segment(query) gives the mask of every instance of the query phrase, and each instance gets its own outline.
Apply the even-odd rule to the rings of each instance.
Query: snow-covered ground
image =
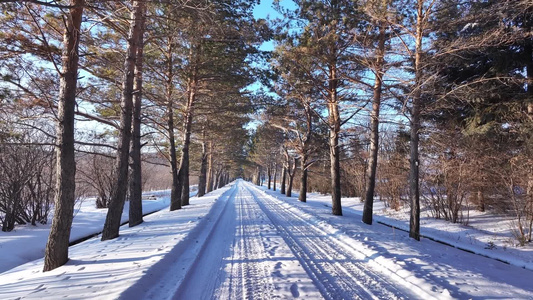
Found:
[[[42,273],[42,258],[0,274],[0,299],[56,299],[60,298],[91,299],[212,299],[284,298],[337,299],[413,299],[448,299],[452,298],[465,299],[508,298],[533,299],[533,271],[456,249],[427,239],[418,242],[408,238],[407,233],[378,223],[370,226],[360,222],[360,204],[354,199],[343,199],[344,217],[332,216],[329,198],[311,194],[307,204],[241,181],[237,182],[200,198],[191,198],[191,204],[179,211],[170,212],[166,209],[145,217],[145,223],[132,228],[123,227],[119,238],[102,243],[97,237],[71,247],[70,260],[66,265],[50,272]],[[527,254],[515,256],[508,250],[501,250],[520,261],[527,261]],[[377,217],[401,227],[403,221],[392,218]],[[422,233],[430,236],[442,228],[436,226],[430,231],[425,226]],[[472,241],[459,238],[456,244],[473,245]],[[2,260],[13,253],[0,248]]]
[[[512,217],[496,215],[492,212],[482,212],[471,210],[468,214],[468,226],[457,223],[456,224],[443,220],[438,220],[429,215],[427,211],[423,209],[421,213],[421,234],[426,237],[468,251],[528,269],[533,271],[533,243],[522,247],[517,245],[517,241],[513,236]],[[384,202],[374,201],[374,222],[385,224],[405,231],[409,230],[409,207],[404,207],[398,211],[385,207]],[[343,209],[350,214],[354,214],[357,222],[362,219],[363,204],[359,198],[342,198]],[[307,196],[311,198],[309,205],[325,205],[331,207],[331,196],[313,193]],[[298,197],[297,191],[294,197]]]
[[[51,221],[44,225],[38,224],[37,226],[27,225],[17,225],[13,231],[9,232],[0,232],[0,269],[0,273],[4,272],[19,265],[44,257],[45,248],[51,225]],[[94,197],[93,198],[80,199],[76,202],[70,239],[71,243],[84,238],[101,232],[106,218],[107,209],[96,209]],[[153,191],[144,193],[143,207],[143,213],[146,214],[158,211],[169,206],[170,202],[170,190],[164,190],[162,191]],[[121,220],[122,224],[128,220],[129,202],[126,202],[124,208]],[[197,186],[191,186],[191,196],[196,195]],[[51,214],[49,217],[50,221],[53,217]],[[155,200],[146,200],[149,198],[154,199],[155,196]]]

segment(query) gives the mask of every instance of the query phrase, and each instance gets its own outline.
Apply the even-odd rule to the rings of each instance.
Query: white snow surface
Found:
[[[533,299],[533,271],[526,268],[531,262],[527,251],[502,251],[511,264],[464,251],[424,238],[419,242],[409,238],[406,232],[377,223],[370,225],[361,223],[360,202],[356,199],[343,199],[343,217],[331,215],[330,197],[310,194],[307,204],[240,180],[227,186],[199,198],[191,198],[191,204],[178,211],[168,212],[168,197],[151,203],[165,209],[145,217],[145,222],[133,228],[122,227],[118,238],[103,242],[96,237],[70,247],[68,264],[49,272],[42,272],[43,258],[26,263],[0,274],[0,299],[252,299],[296,298],[321,299]],[[41,239],[38,232],[48,230],[44,227],[19,228],[14,232],[0,235],[0,266],[7,265],[3,260],[24,262],[24,255],[18,255]],[[73,234],[83,235],[86,228],[102,228],[103,221],[80,208],[73,226]],[[422,234],[438,239],[447,237],[441,232],[457,226],[441,226],[424,219]],[[470,239],[457,238],[457,231],[447,235],[456,245],[486,255],[484,248]],[[374,219],[403,228],[405,222],[378,210],[380,215]],[[13,243],[23,241],[26,245]]]

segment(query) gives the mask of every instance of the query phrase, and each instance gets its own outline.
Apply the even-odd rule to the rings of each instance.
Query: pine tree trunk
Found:
[[[291,197],[292,195],[292,189],[295,173],[297,162],[299,160],[295,159],[294,159],[292,163],[292,168],[290,164],[289,167],[290,168],[288,172],[289,174],[289,180],[286,192],[287,197]]]
[[[115,167],[115,173],[117,177],[112,192],[110,199],[108,212],[102,233],[102,241],[113,239],[119,236],[119,229],[125,200],[126,200],[128,177],[129,152],[130,148],[132,119],[133,101],[133,90],[137,49],[139,41],[139,37],[142,31],[141,23],[144,1],[134,1],[131,15],[130,28],[128,36],[127,56],[124,65],[123,93],[121,103],[121,111],[119,139]]]
[[[167,69],[166,74],[166,103],[167,131],[169,142],[169,154],[171,169],[171,175],[172,181],[171,190],[170,205],[169,210],[172,211],[181,209],[181,186],[178,175],[178,167],[176,147],[175,136],[174,131],[175,127],[174,120],[174,109],[173,105],[174,101],[173,97],[174,85],[174,74],[173,45],[174,43],[172,37],[168,37],[167,43],[166,56]]]
[[[304,202],[306,202],[307,197],[307,182],[308,172],[306,167],[307,161],[308,159],[306,154],[304,154],[301,159],[301,169],[300,186],[299,201]]]
[[[62,67],[62,74],[60,74],[59,106],[58,111],[56,161],[56,189],[54,198],[55,204],[55,211],[50,232],[46,246],[43,271],[50,271],[68,262],[68,250],[75,200],[75,173],[76,167],[74,147],[74,116],[76,101],[76,94],[78,73],[80,29],[85,1],[81,0],[71,0],[70,4],[75,7],[70,8],[66,21],[66,27],[63,34]]]
[[[143,222],[142,195],[142,174],[141,151],[141,113],[142,91],[143,57],[144,42],[143,37],[145,25],[145,19],[146,5],[143,9],[140,23],[141,31],[139,35],[139,40],[137,49],[135,71],[134,93],[133,98],[133,123],[132,132],[131,151],[130,155],[132,160],[131,175],[129,183],[130,187],[129,225],[130,228]]]
[[[222,173],[222,169],[218,170],[217,169],[214,183],[214,190],[218,189],[220,186],[219,187],[220,177]]]
[[[330,165],[332,192],[332,215],[342,215],[341,197],[340,162],[339,139],[340,127],[341,121],[338,107],[337,86],[338,81],[336,71],[336,61],[330,64],[329,84],[330,102],[328,103],[329,123],[330,128],[329,131]]]
[[[277,165],[275,162],[274,167],[273,182],[273,191],[276,191],[276,187],[277,173]]]
[[[177,161],[177,156],[175,143],[174,128],[174,118],[173,116],[172,101],[170,97],[167,104],[167,125],[169,141],[169,152],[171,168],[172,179],[171,194],[171,198],[170,211],[181,209],[181,203],[179,195],[181,194],[181,192],[178,174]],[[172,87],[169,88],[172,89]]]
[[[205,140],[205,130],[203,131],[202,150],[201,163],[199,179],[198,188],[198,197],[202,197],[205,193],[206,188],[207,172],[207,161],[208,157],[207,148],[207,144]]]
[[[367,166],[366,177],[366,191],[363,212],[362,221],[367,224],[372,224],[373,218],[373,205],[377,165],[378,156],[379,130],[379,117],[382,88],[382,81],[384,62],[385,40],[385,26],[384,22],[381,22],[379,30],[379,38],[375,70],[375,82],[373,90],[373,100],[371,116],[370,152]]]
[[[286,180],[286,176],[287,170],[285,164],[282,169],[281,187],[280,191],[282,195],[286,193],[286,186],[285,184]]]
[[[271,187],[271,165],[269,164],[267,168],[267,175],[268,179],[267,186],[270,191]]]
[[[416,39],[415,46],[415,90],[413,94],[411,113],[410,149],[410,163],[409,186],[409,194],[411,206],[410,219],[410,227],[409,236],[417,240],[420,240],[420,216],[419,183],[419,141],[420,119],[421,84],[421,64],[423,29],[423,4],[424,0],[418,0],[418,5],[417,9],[418,13],[417,18]]]
[[[260,180],[261,174],[261,170],[260,166],[257,166],[256,169],[255,181],[254,184],[258,186],[262,185],[261,184],[261,178]]]
[[[223,187],[224,185],[224,179],[225,173],[226,172],[222,171],[219,177],[218,187]]]
[[[208,157],[207,176],[207,180],[206,178],[207,184],[207,191],[208,193],[212,191],[213,189],[213,164],[213,152],[212,154],[213,148],[212,143],[213,142],[209,141],[209,150]]]
[[[194,52],[191,48],[190,58],[192,59],[196,54],[196,61],[192,73],[189,78],[188,89],[188,96],[185,114],[186,114],[184,126],[184,133],[182,151],[180,162],[180,167],[178,172],[179,180],[181,187],[181,200],[182,206],[189,205],[189,165],[190,167],[189,156],[190,140],[193,117],[193,108],[196,97],[196,92],[198,80],[197,76],[198,66],[198,61],[199,54]]]
[[[180,165],[178,173],[178,179],[180,184],[181,193],[180,197],[181,205],[184,206],[189,204],[189,179],[188,181],[189,173],[189,156],[190,134],[190,129],[192,121],[188,116],[186,122],[184,137],[181,157],[180,160]],[[191,122],[187,121],[190,119]]]

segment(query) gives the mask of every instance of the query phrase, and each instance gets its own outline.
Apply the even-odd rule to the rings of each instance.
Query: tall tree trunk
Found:
[[[66,27],[63,34],[62,69],[60,76],[60,83],[58,113],[56,151],[56,189],[54,198],[55,204],[55,211],[50,232],[46,246],[43,271],[50,271],[68,262],[68,252],[69,240],[73,216],[75,197],[75,172],[76,168],[74,146],[74,118],[78,71],[80,30],[85,0],[71,0],[69,4],[73,6],[69,11],[66,21]]]
[[[291,165],[290,163],[289,165],[288,174],[289,172],[288,184],[286,192],[287,197],[291,197],[292,195],[292,189],[294,177],[295,175],[296,167],[298,159],[294,159]]]
[[[124,64],[123,90],[121,104],[121,123],[115,166],[115,173],[117,177],[114,183],[110,199],[108,211],[102,234],[102,241],[113,239],[119,236],[119,230],[125,199],[126,201],[128,175],[129,149],[131,138],[132,115],[133,105],[133,89],[136,57],[139,40],[142,29],[141,23],[144,1],[133,1],[133,9],[130,16],[131,19],[128,37],[127,55]]]
[[[301,144],[301,169],[300,186],[299,201],[306,202],[307,196],[307,187],[308,169],[307,171],[309,156],[309,147],[313,134],[313,122],[312,117],[314,112],[312,111],[308,102],[304,101],[304,105],[306,117],[306,122],[307,128],[304,139]]]
[[[207,191],[208,193],[212,191],[213,189],[213,163],[213,145],[211,141],[209,141],[209,148],[208,159],[207,176],[207,180],[206,178],[207,184]]]
[[[145,19],[146,5],[143,9],[140,22],[141,32],[139,38],[136,56],[135,71],[135,76],[133,102],[133,123],[132,132],[131,151],[130,155],[132,160],[131,175],[129,183],[130,187],[129,225],[130,228],[143,222],[142,197],[142,173],[141,150],[141,113],[142,91],[143,58],[144,40],[143,38],[145,25]]]
[[[174,73],[173,46],[174,42],[170,36],[167,42],[167,62],[166,102],[167,108],[166,112],[167,122],[167,132],[169,140],[169,154],[171,169],[171,175],[172,179],[170,203],[170,211],[181,209],[181,201],[180,197],[181,193],[181,186],[179,182],[178,171],[176,147],[174,129],[175,129],[174,118],[174,109],[173,105],[174,101],[173,97],[174,85]]]
[[[181,186],[179,182],[178,172],[177,165],[177,157],[175,141],[174,130],[174,121],[172,104],[172,100],[169,100],[167,107],[167,125],[169,141],[169,153],[170,159],[172,180],[171,193],[171,198],[170,211],[181,209],[181,201],[179,196],[181,193]]]
[[[193,117],[193,108],[196,97],[198,78],[197,79],[199,53],[194,53],[194,51],[191,47],[190,58],[193,59],[194,55],[196,61],[189,79],[188,86],[188,97],[186,107],[185,116],[184,131],[182,151],[180,162],[180,167],[178,173],[180,184],[182,188],[181,199],[182,206],[189,205],[189,168],[190,164],[189,157],[190,140]]]
[[[268,179],[267,186],[270,191],[271,187],[271,167],[270,163],[267,167],[267,175]]]
[[[219,175],[218,187],[223,187],[224,185],[224,180],[225,172],[226,171],[222,170],[220,176]]]
[[[381,98],[382,88],[382,80],[384,65],[385,37],[385,26],[384,22],[380,22],[378,47],[377,52],[376,64],[374,69],[375,73],[375,82],[373,90],[373,100],[371,116],[370,152],[369,159],[367,164],[366,179],[366,190],[362,221],[367,224],[372,224],[373,218],[373,205],[378,155],[379,131],[379,118]]]
[[[183,176],[182,185],[182,189],[181,200],[182,206],[186,206],[190,204],[189,202],[190,194],[190,183],[189,178],[190,180],[189,171],[189,159],[187,156],[187,163],[186,172],[185,170],[186,175]]]
[[[306,202],[307,197],[307,182],[308,172],[306,164],[308,159],[307,154],[304,153],[301,159],[301,169],[300,186],[299,201],[304,202]]]
[[[202,148],[201,163],[199,179],[198,188],[198,197],[202,197],[205,193],[206,188],[207,172],[207,161],[208,157],[207,148],[207,143],[205,140],[205,128],[202,133]]]
[[[215,190],[219,188],[220,177],[222,173],[222,169],[218,169],[216,172],[214,184],[214,188]]]
[[[273,191],[276,191],[276,187],[277,173],[277,163],[274,163],[274,167],[273,182]]]
[[[287,169],[285,165],[284,165],[282,169],[281,187],[280,191],[282,195],[286,193],[286,181]]]
[[[412,101],[411,116],[410,145],[410,162],[409,185],[409,194],[411,206],[410,217],[410,227],[409,236],[414,239],[420,240],[420,211],[419,188],[419,141],[420,119],[421,84],[421,59],[422,51],[423,25],[424,20],[423,11],[423,6],[424,0],[418,0],[417,15],[416,40],[415,43],[415,83],[413,97]]]
[[[330,159],[330,166],[332,190],[332,215],[342,215],[341,196],[340,165],[339,137],[341,121],[338,106],[337,86],[338,82],[336,71],[336,61],[331,63],[329,72],[329,89],[330,97],[328,105],[329,121],[329,137]]]

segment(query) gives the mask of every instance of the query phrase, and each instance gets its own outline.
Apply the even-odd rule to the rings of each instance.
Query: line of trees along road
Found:
[[[277,6],[283,18],[274,23],[276,46],[272,57],[271,104],[261,111],[262,126],[257,129],[249,147],[251,163],[245,173],[247,177],[264,178],[270,183],[273,174],[281,173],[281,192],[290,196],[291,167],[296,159],[300,161],[298,172],[302,179],[296,186],[300,191],[299,200],[305,201],[308,190],[332,195],[332,214],[342,215],[341,195],[358,196],[364,201],[363,222],[372,225],[373,203],[376,196],[392,208],[410,207],[410,237],[420,240],[420,215],[423,208],[430,216],[468,224],[468,211],[471,207],[514,216],[513,231],[519,244],[531,242],[533,223],[532,139],[533,93],[532,35],[533,5],[530,1],[506,1],[408,0],[328,1],[297,0],[294,9]],[[274,138],[283,141],[270,143]]]
[[[283,18],[270,21],[253,19],[252,10],[259,1],[229,0],[155,1],[7,1],[0,2],[0,143],[0,169],[10,177],[0,180],[0,220],[4,231],[12,230],[16,224],[46,222],[52,201],[55,210],[50,237],[46,249],[44,270],[52,270],[68,261],[68,243],[75,199],[88,189],[98,195],[97,206],[109,208],[101,240],[116,239],[125,201],[130,200],[130,227],[142,223],[142,188],[146,183],[148,164],[168,167],[167,185],[171,188],[171,211],[189,205],[189,179],[198,176],[199,197],[239,176],[267,185],[289,196],[299,188],[299,201],[306,202],[308,190],[331,194],[333,215],[342,215],[341,196],[359,196],[364,203],[363,222],[371,225],[375,197],[393,209],[410,206],[410,237],[420,239],[420,210],[437,218],[466,223],[470,207],[513,215],[513,230],[519,244],[531,243],[533,223],[533,35],[533,4],[528,0],[327,0],[295,0],[293,9],[273,2]],[[274,51],[266,53],[257,49],[268,38],[276,42]],[[259,81],[265,89],[253,91],[249,86]],[[88,121],[100,124],[98,130],[88,130]],[[253,115],[259,124],[246,129]],[[42,156],[47,163],[30,168]]]
[[[55,174],[55,179],[46,185],[48,194],[55,194],[52,227],[46,248],[44,270],[48,271],[63,265],[68,259],[68,247],[74,204],[84,187],[83,178],[97,178],[88,182],[98,193],[97,205],[109,208],[101,240],[113,239],[119,235],[120,220],[126,199],[130,201],[130,227],[142,223],[142,200],[143,170],[146,160],[170,165],[171,211],[189,204],[190,159],[202,161],[200,195],[224,185],[239,174],[239,166],[246,155],[242,150],[248,136],[243,127],[249,120],[251,98],[244,88],[253,82],[257,72],[251,72],[251,65],[261,55],[257,48],[269,31],[262,20],[256,21],[251,14],[256,1],[229,0],[173,2],[145,1],[72,1],[5,1],[1,3],[0,85],[2,149],[35,149],[34,153],[45,153],[55,146],[55,166],[49,165],[33,177],[43,183],[47,174]],[[19,193],[20,187],[2,180],[1,220],[4,230],[12,230],[15,223],[26,222],[20,216],[34,214],[32,222],[46,221],[48,212],[37,208],[49,209],[51,200],[34,204],[30,212],[26,208],[28,196]],[[2,152],[3,170],[21,165]],[[88,120],[100,123],[101,130],[93,131],[81,129]],[[198,144],[204,145],[200,158],[189,153]],[[97,162],[97,157],[102,157],[101,161],[115,160],[113,168]],[[28,192],[35,192],[35,183],[25,180]],[[56,122],[56,130],[38,124],[45,123]],[[90,165],[99,172],[89,173],[84,167]]]

